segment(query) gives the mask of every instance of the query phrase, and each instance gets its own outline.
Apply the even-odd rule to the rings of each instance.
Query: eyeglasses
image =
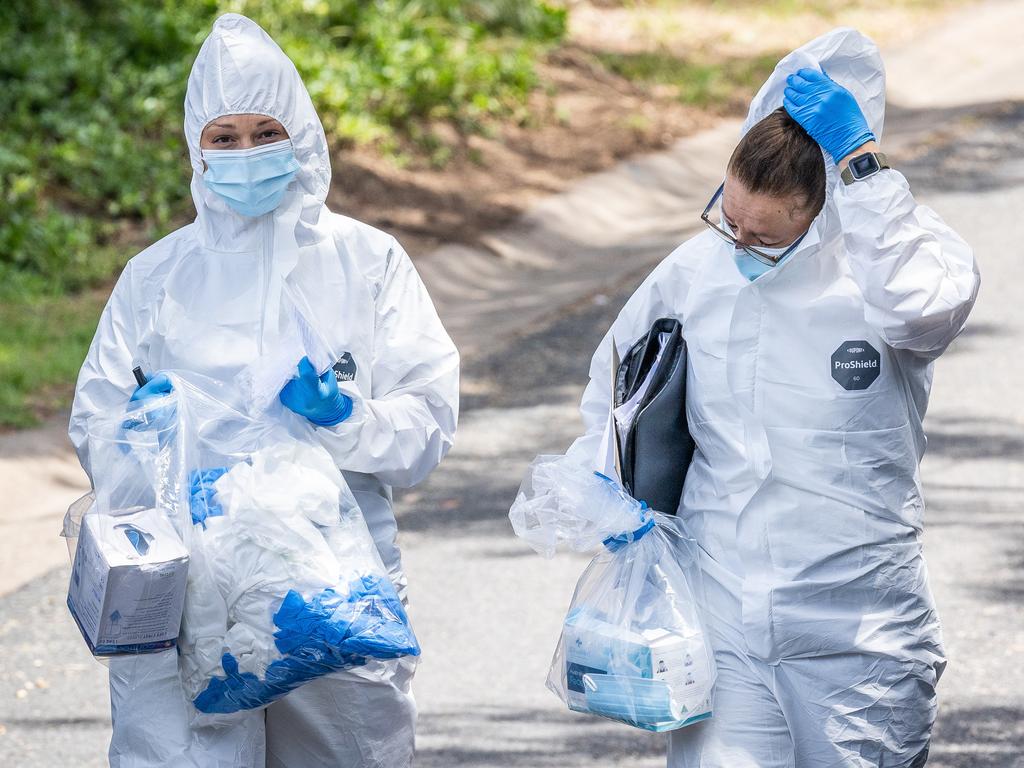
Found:
[[[752,246],[741,244],[732,233],[723,229],[711,220],[709,215],[722,195],[724,188],[724,181],[709,202],[700,217],[703,222],[719,237],[736,248],[742,249],[754,258],[767,265],[774,266],[791,254],[799,245],[807,233],[803,234],[795,241],[779,256],[774,256],[763,252]]]

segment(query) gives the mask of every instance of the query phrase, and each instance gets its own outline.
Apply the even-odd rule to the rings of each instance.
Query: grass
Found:
[[[76,294],[64,295],[22,293],[0,299],[0,426],[11,428],[29,427],[37,424],[40,416],[56,412],[68,404],[70,390],[86,353],[108,292],[102,288]]]
[[[670,86],[676,89],[677,97],[683,103],[705,109],[726,111],[738,105],[745,105],[753,91],[766,79],[785,52],[764,53],[746,57],[728,58],[717,61],[701,55],[700,61],[689,58],[679,58],[666,51],[643,51],[632,53],[597,52],[597,57],[606,68],[630,80],[651,84]]]

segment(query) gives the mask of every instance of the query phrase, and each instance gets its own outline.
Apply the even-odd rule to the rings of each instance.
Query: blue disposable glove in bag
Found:
[[[113,516],[137,510],[165,516],[188,562],[176,642],[181,681],[195,725],[231,724],[243,711],[263,708],[307,682],[331,673],[374,682],[390,681],[401,657],[419,656],[419,646],[400,597],[389,578],[357,502],[333,458],[309,430],[296,430],[293,420],[253,414],[234,403],[235,392],[196,374],[172,370],[139,388],[136,399],[88,421],[97,511]],[[156,435],[145,416],[165,407],[174,419]],[[120,534],[125,548],[151,545],[151,555],[163,545],[160,538],[134,540],[130,532]]]
[[[399,595],[389,579],[354,496],[331,456],[313,435],[279,419],[248,416],[176,379],[175,388],[186,412],[180,433],[186,442],[189,467],[182,484],[187,504],[191,565],[178,651],[182,681],[197,724],[231,723],[237,713],[264,707],[309,681],[328,674],[348,671],[356,679],[387,680],[399,658],[419,655],[419,646]]]

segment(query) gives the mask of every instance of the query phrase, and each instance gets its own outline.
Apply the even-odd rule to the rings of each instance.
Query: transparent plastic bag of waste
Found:
[[[647,509],[646,505],[630,497],[617,483],[567,456],[540,456],[534,462],[509,514],[516,533],[542,555],[551,558],[560,546],[582,552],[602,547],[579,579],[548,674],[547,685],[572,710],[607,717],[651,732],[674,730],[711,717],[716,668],[702,613],[703,596],[697,546],[677,519]]]
[[[143,509],[167,522],[160,535],[177,541],[189,560],[179,632],[175,632],[181,683],[197,722],[230,722],[233,713],[264,707],[306,682],[340,670],[365,679],[387,678],[397,658],[418,655],[420,648],[399,595],[389,579],[355,498],[333,460],[304,421],[282,412],[280,418],[252,417],[218,383],[193,375],[172,372],[173,393],[92,418],[88,427],[95,500],[75,502],[65,521],[65,535],[79,535],[74,572],[90,517],[121,516]]]

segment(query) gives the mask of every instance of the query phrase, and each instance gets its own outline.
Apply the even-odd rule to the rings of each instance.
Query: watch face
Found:
[[[855,178],[863,178],[880,170],[879,164],[875,155],[870,153],[857,156],[848,163],[852,173]]]

